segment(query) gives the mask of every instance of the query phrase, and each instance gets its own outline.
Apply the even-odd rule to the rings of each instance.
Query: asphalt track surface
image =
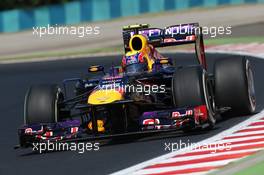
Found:
[[[179,141],[187,143],[194,143],[212,136],[248,118],[250,116],[242,116],[230,118],[227,117],[216,125],[215,129],[209,132],[199,132],[186,135],[180,132],[165,134],[158,134],[154,137],[142,138],[138,140],[127,139],[117,144],[108,144],[100,147],[100,151],[85,152],[83,155],[76,152],[69,151],[40,154],[32,153],[31,149],[15,150],[12,147],[18,143],[17,134],[17,129],[23,122],[23,107],[24,95],[27,89],[31,84],[46,83],[60,83],[62,79],[74,77],[86,76],[87,66],[94,64],[101,64],[107,67],[113,64],[119,64],[121,57],[113,57],[66,60],[34,63],[13,64],[7,65],[0,65],[0,78],[1,86],[0,95],[1,99],[0,112],[1,119],[0,130],[0,175],[17,174],[37,175],[58,174],[108,174],[115,171],[120,170],[149,159],[168,153],[168,151],[164,151],[164,143],[179,143]],[[258,104],[257,109],[259,112],[264,106],[264,85],[263,81],[264,67],[264,60],[248,57],[251,60],[254,71],[256,91]],[[176,65],[196,64],[193,54],[176,54],[168,56],[175,57]],[[234,56],[222,54],[207,54],[207,57],[210,71],[215,60]]]

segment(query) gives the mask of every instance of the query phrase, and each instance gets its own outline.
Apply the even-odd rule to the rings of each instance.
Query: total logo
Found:
[[[192,116],[193,114],[193,110],[187,110],[183,113],[182,113],[178,111],[172,112],[172,118],[178,118],[186,116]]]
[[[25,130],[25,134],[31,134],[33,132],[32,128],[26,128]]]
[[[143,125],[149,125],[160,124],[160,123],[159,119],[146,119],[144,120],[143,121]]]

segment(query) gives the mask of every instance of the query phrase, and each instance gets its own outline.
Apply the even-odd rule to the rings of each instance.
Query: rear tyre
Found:
[[[189,106],[194,107],[202,105],[206,105],[208,113],[208,117],[209,129],[214,127],[216,121],[214,117],[215,113],[214,112],[214,100],[212,96],[211,95],[211,85],[206,72],[203,68],[199,66],[194,66],[196,67],[189,67],[177,70],[174,74],[172,80],[172,88],[173,102],[175,107],[178,108],[191,107]]]
[[[215,77],[215,89],[216,105],[219,107],[231,107],[231,112],[237,115],[242,115],[251,114],[255,112],[256,108],[256,100],[254,84],[253,73],[249,60],[241,57],[242,58],[226,59],[220,60],[215,63],[214,73]]]
[[[31,87],[30,87],[25,97],[24,108],[24,123],[26,124],[43,123],[53,123],[59,121],[59,115],[58,102],[62,100],[63,96],[59,88],[55,85],[35,85]]]

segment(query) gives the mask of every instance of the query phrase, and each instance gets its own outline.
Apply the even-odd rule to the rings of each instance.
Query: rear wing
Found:
[[[128,48],[128,44],[131,37],[136,34],[140,34],[145,36],[148,40],[148,43],[151,44],[156,47],[160,47],[178,45],[192,43],[194,43],[196,38],[195,37],[196,31],[199,30],[199,24],[197,23],[192,23],[188,24],[184,24],[169,26],[163,29],[157,28],[149,28],[149,24],[144,24],[125,26],[123,28],[123,34],[124,46],[126,50]]]
[[[199,25],[198,23],[191,23],[187,24],[182,24],[169,26],[164,28],[165,29],[157,28],[150,28],[148,24],[141,24],[125,26],[123,28],[123,37],[125,53],[126,52],[130,50],[129,45],[129,41],[132,36],[138,34],[144,35],[147,39],[149,44],[153,45],[154,47],[158,47],[175,46],[185,44],[195,44],[195,50],[199,63],[205,67],[203,68],[207,68],[206,63],[204,51],[204,45],[203,40],[202,29]]]

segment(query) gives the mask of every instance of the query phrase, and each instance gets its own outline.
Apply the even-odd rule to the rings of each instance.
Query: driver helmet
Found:
[[[131,52],[127,52],[125,56],[123,56],[122,60],[122,64],[123,70],[127,73],[139,73],[144,72],[148,70],[147,61],[144,57],[142,53],[141,52],[137,52],[129,51]]]

